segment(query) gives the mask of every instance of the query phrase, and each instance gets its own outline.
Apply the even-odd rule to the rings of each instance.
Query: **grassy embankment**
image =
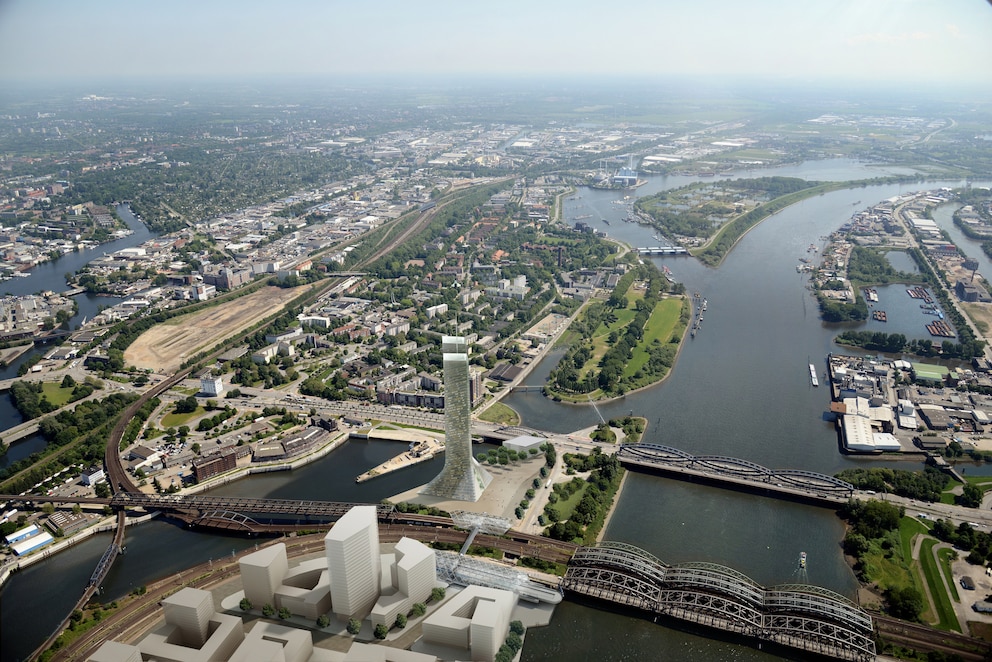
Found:
[[[960,631],[956,616],[943,580],[947,578],[949,584],[953,584],[953,578],[944,576],[934,557],[933,548],[939,541],[928,537],[923,540],[920,549],[919,568],[929,588],[933,602],[931,610],[936,621],[935,625],[938,629]]]
[[[897,547],[894,540],[886,538],[872,540],[868,551],[861,556],[862,578],[875,584],[883,591],[898,591],[907,587],[913,587],[924,600],[924,608],[920,616],[924,622],[932,623],[935,628],[952,631],[960,631],[951,600],[944,582],[945,577],[955,599],[957,598],[949,565],[949,553],[953,550],[940,550],[941,560],[940,566],[934,559],[932,549],[939,541],[929,536],[929,528],[924,522],[912,517],[902,517],[899,522]],[[919,550],[919,562],[912,560],[912,550],[917,536],[924,536]],[[924,585],[928,588],[932,601],[926,599],[927,594]]]
[[[488,422],[501,425],[519,425],[521,421],[519,414],[510,407],[500,402],[495,402],[479,415],[478,419]]]

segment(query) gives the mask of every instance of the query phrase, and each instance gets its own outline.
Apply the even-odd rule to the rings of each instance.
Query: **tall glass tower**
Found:
[[[479,465],[472,454],[471,429],[471,410],[469,384],[469,363],[465,338],[457,336],[443,336],[442,340],[443,366],[445,393],[445,463],[441,472],[422,490],[421,494],[447,499],[466,501],[477,501],[493,477]]]

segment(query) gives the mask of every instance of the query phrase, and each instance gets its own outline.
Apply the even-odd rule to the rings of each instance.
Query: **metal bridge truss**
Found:
[[[229,511],[237,513],[266,513],[323,519],[339,519],[353,507],[368,504],[336,502],[278,499],[270,499],[193,495],[151,495],[127,493],[119,493],[112,499],[112,505],[118,507],[140,507],[153,510],[178,510],[206,512],[221,511]],[[378,504],[377,515],[380,520],[389,516],[395,510],[393,505]]]
[[[764,616],[765,628],[761,638],[784,645],[797,648],[827,656],[850,660],[874,660],[875,656],[874,640],[870,632],[866,634],[853,631],[842,626],[813,617],[793,615],[772,614]]]
[[[759,483],[772,484],[780,487],[784,486],[816,493],[840,496],[851,496],[854,489],[853,485],[828,475],[802,470],[773,470],[743,459],[712,455],[694,456],[681,450],[662,445],[638,443],[640,444],[622,444],[617,451],[619,457],[653,464],[684,468],[719,476],[727,476]]]
[[[254,531],[261,526],[256,520],[240,513],[226,510],[206,512],[192,522],[197,525],[201,525],[207,522],[228,522],[234,525],[232,528],[240,528],[249,531]]]
[[[97,586],[103,581],[110,569],[116,556],[122,553],[122,547],[115,542],[106,549],[97,566],[93,572],[87,586]]]
[[[560,603],[562,596],[560,592],[531,580],[526,573],[496,563],[473,557],[464,556],[454,552],[442,551],[435,551],[437,579],[445,583],[463,586],[477,585],[512,591],[521,598],[531,602]]]
[[[804,584],[789,584],[765,588],[738,571],[712,563],[687,563],[670,566],[636,547],[621,543],[604,542],[597,546],[579,548],[571,560],[562,584],[563,589],[720,629],[839,659],[859,661],[873,660],[875,656],[872,621],[866,613],[844,597],[827,589]]]

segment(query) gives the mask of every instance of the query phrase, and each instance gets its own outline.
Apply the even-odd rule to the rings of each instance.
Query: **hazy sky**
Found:
[[[985,0],[576,0],[348,0],[0,0],[0,78],[123,77],[363,73],[516,74],[707,74],[863,80],[970,81],[980,87],[992,84],[992,5]]]

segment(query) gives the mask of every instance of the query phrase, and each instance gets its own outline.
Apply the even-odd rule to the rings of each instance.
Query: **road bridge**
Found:
[[[593,547],[580,547],[573,556],[561,585],[565,591],[640,609],[649,612],[836,659],[868,662],[876,657],[872,621],[869,615],[844,597],[824,588],[803,584],[791,584],[765,588],[733,569],[710,563],[690,563],[668,565],[641,549],[623,543],[605,542]]]
[[[803,470],[773,470],[743,459],[711,455],[696,456],[668,446],[652,444],[622,444],[615,454],[625,466],[638,468],[685,480],[705,482],[721,487],[748,491],[785,498],[797,499],[832,508],[844,503],[854,495],[854,485],[827,475]]]
[[[640,247],[633,249],[640,255],[688,255],[688,250],[681,246],[657,246],[655,247]]]

